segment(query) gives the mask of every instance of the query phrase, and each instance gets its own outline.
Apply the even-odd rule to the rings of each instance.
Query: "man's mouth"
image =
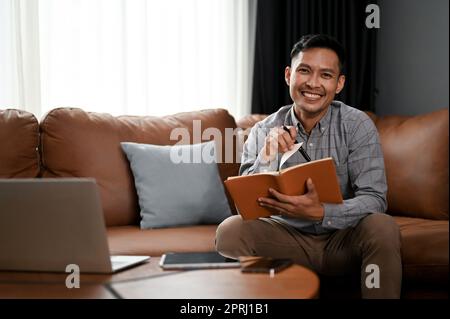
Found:
[[[321,94],[308,91],[301,91],[301,94],[305,97],[310,100],[316,100],[320,99],[323,95]]]

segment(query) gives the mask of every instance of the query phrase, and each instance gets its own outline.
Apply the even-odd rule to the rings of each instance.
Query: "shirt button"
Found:
[[[331,221],[328,221],[327,224],[330,225],[331,225]]]
[[[313,143],[309,143],[309,146],[312,147],[313,147]]]
[[[321,129],[322,132],[326,130],[325,129],[323,126]]]

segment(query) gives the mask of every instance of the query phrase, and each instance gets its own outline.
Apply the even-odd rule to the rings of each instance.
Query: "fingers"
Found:
[[[279,201],[285,203],[294,204],[293,200],[292,200],[291,196],[285,195],[281,193],[280,193],[274,189],[270,188],[269,187],[269,191],[271,195],[275,196],[278,200]]]
[[[283,128],[278,128],[279,134],[279,145],[283,144],[285,147],[282,152],[286,152],[292,148],[294,144],[296,135],[295,134],[293,139],[291,132],[291,129],[290,132],[286,132]]]
[[[282,127],[275,127],[270,130],[269,134],[266,139],[266,146],[267,144],[268,143],[273,145],[273,144],[277,145],[279,153],[280,152],[286,152],[292,148],[295,142],[295,138],[297,134],[295,127],[291,127],[289,128],[289,132],[285,131]]]
[[[286,152],[292,147],[290,143],[289,142],[289,135],[288,133],[283,131],[284,132],[278,132],[277,140],[278,144],[278,150],[284,153],[285,152]],[[292,144],[293,146],[293,143]]]
[[[311,178],[308,178],[307,181],[306,186],[307,184],[308,193],[315,193],[316,191],[315,186]]]
[[[314,184],[311,178],[308,178],[306,182],[307,193],[303,195],[293,196],[289,196],[281,193],[274,189],[269,188],[269,193],[275,198],[262,197],[257,199],[260,206],[271,208],[283,215],[291,217],[301,217],[320,220],[323,216],[323,207],[319,200]]]
[[[266,159],[268,159],[272,160],[275,158],[278,151],[278,143],[274,137],[269,135],[266,139],[265,150]]]
[[[280,202],[276,200],[269,198],[262,197],[264,198],[258,198],[258,202],[260,206],[272,208],[281,213],[287,215],[292,215],[291,211],[293,210],[293,206],[289,204]]]
[[[288,128],[290,132],[290,136],[293,140],[294,141],[296,140],[297,136],[297,131],[295,126],[290,126],[292,127],[288,127]]]
[[[283,194],[272,188],[269,188],[269,193],[273,196],[280,202],[287,203],[292,205],[307,204],[308,202],[308,198],[307,194],[312,195],[316,194],[316,190],[312,180],[311,178],[308,178],[306,184],[307,188],[307,192],[303,195],[295,196],[291,196]]]

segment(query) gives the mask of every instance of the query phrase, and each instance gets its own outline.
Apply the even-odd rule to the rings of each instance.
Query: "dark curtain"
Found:
[[[376,30],[366,28],[365,21],[369,13],[365,12],[366,6],[371,3],[376,4],[376,0],[258,0],[257,15],[252,101],[252,113],[270,114],[278,110],[281,106],[292,103],[287,86],[284,80],[284,68],[290,64],[290,52],[294,44],[304,35],[314,33],[323,33],[334,37],[343,45],[346,51],[346,65],[344,70],[346,77],[346,83],[343,91],[335,98],[358,109],[374,111],[375,78]]]

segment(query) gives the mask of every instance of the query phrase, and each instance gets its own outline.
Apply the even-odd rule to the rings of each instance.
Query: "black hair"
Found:
[[[295,57],[301,52],[311,48],[324,48],[329,49],[335,52],[338,57],[339,61],[339,66],[341,74],[344,68],[345,60],[345,51],[342,45],[335,39],[330,36],[323,34],[310,34],[302,36],[298,42],[294,44],[290,54],[291,60]]]

